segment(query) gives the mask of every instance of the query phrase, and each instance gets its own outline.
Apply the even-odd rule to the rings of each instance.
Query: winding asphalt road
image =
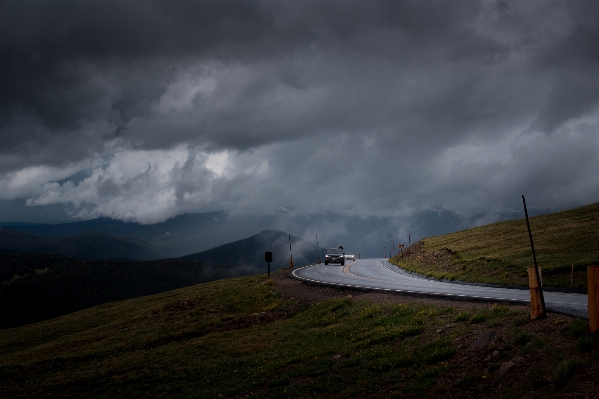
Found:
[[[384,292],[395,292],[404,294],[430,297],[466,300],[519,303],[529,305],[530,301],[529,289],[506,288],[498,286],[485,286],[461,283],[454,283],[434,280],[411,274],[389,263],[384,259],[362,259],[349,263],[344,266],[333,264],[326,265],[320,264],[299,268],[290,273],[292,277],[308,283],[351,289]],[[588,318],[588,300],[586,294],[543,291],[547,312],[561,313],[584,318]]]

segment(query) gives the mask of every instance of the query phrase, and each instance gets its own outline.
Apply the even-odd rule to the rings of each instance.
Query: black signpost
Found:
[[[272,252],[265,252],[265,260],[268,264],[268,276],[270,276],[270,264],[272,261]]]

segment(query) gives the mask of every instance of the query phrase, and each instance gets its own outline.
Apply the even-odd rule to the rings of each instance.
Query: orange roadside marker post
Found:
[[[541,288],[538,284],[539,279],[537,279],[536,270],[534,267],[528,268],[528,270],[530,292],[531,310],[531,320],[535,320],[538,318],[545,316],[541,298]]]
[[[522,195],[523,204],[528,232],[532,251],[534,266],[533,270],[531,272],[531,268],[528,269],[531,300],[531,320],[533,320],[546,317],[546,313],[545,304],[540,273],[540,271],[537,265],[536,255],[531,230],[524,195]]]

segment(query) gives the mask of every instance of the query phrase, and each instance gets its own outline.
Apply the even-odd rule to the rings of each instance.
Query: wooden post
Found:
[[[539,285],[539,280],[536,273],[536,268],[532,267],[528,268],[529,284],[530,291],[531,311],[531,320],[535,320],[539,318],[545,317],[544,310],[541,297],[541,291]]]
[[[535,273],[534,274],[537,280],[535,285],[537,288],[539,294],[540,302],[542,310],[540,315],[537,317],[546,317],[545,310],[545,304],[540,274],[538,270],[539,270],[537,263],[533,240],[529,221],[525,199],[525,198],[522,194],[522,197],[526,220],[532,252],[534,264]],[[536,318],[532,318],[533,320]],[[530,271],[529,276],[530,278]],[[532,287],[532,285],[529,286]]]
[[[589,331],[592,333],[599,331],[599,266],[595,265],[587,266],[588,288],[588,305],[589,327]]]

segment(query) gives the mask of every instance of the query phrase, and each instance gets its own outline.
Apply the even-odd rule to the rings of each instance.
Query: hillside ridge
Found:
[[[409,271],[440,279],[468,281],[483,283],[526,286],[528,282],[527,268],[533,266],[532,252],[525,219],[499,222],[439,236],[428,237],[412,245],[401,254],[392,259],[393,263]],[[530,218],[530,222],[538,266],[543,270],[543,286],[586,291],[586,266],[599,263],[599,202],[578,208]]]
[[[267,229],[244,239],[225,244],[200,252],[178,258],[185,260],[201,260],[253,267],[259,269],[265,269],[264,253],[268,251],[273,252],[273,267],[277,268],[289,266],[289,261],[292,255],[294,264],[300,266],[315,262],[318,258],[317,246],[301,238],[279,230]],[[291,242],[291,251],[289,247]]]

